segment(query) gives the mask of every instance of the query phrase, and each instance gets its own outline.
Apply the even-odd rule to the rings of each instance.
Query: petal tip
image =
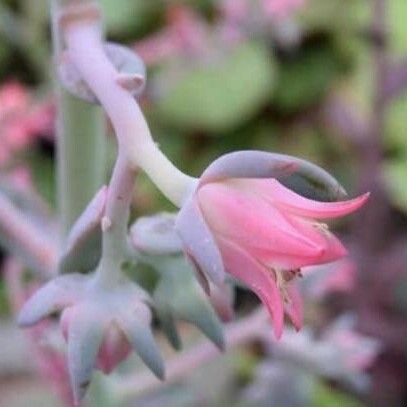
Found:
[[[277,327],[275,324],[274,329],[274,336],[277,341],[280,341],[282,337],[283,332],[283,328]]]

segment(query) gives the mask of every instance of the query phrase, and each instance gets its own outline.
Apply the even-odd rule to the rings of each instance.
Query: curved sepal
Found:
[[[292,156],[274,153],[253,150],[235,152],[224,155],[213,162],[203,173],[200,180],[200,185],[230,178],[273,178],[278,179],[280,183],[300,194],[318,200],[334,201],[342,199],[346,196],[346,192],[336,179],[327,172],[318,166],[307,161]]]
[[[225,279],[225,272],[222,259],[221,254],[209,228],[206,223],[198,204],[192,196],[185,204],[178,214],[175,224],[175,227],[184,245],[187,255],[191,257],[198,267],[201,270],[216,284],[221,284]]]
[[[160,380],[164,380],[165,372],[164,362],[159,349],[152,332],[149,323],[143,322],[137,314],[131,314],[122,319],[121,324],[123,330],[130,344],[143,361]]]
[[[102,343],[105,327],[101,320],[100,316],[91,309],[84,307],[66,309],[70,314],[70,320],[68,330],[68,364],[71,384],[75,402],[78,404],[85,394],[90,383],[97,356]]]

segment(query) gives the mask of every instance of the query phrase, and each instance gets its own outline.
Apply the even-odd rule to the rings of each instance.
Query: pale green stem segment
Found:
[[[57,126],[56,130],[57,146],[57,187],[59,214],[62,235],[66,236],[75,221],[83,211],[88,203],[104,182],[105,172],[106,133],[104,116],[101,108],[82,101],[69,95],[55,80],[57,111]],[[62,45],[61,36],[56,18],[59,1],[53,0],[53,38],[55,63],[57,63],[61,53]]]
[[[104,117],[100,108],[88,104],[72,97],[64,91],[60,90],[57,97],[58,101],[58,119],[57,130],[58,138],[57,142],[58,202],[63,236],[67,234],[75,221],[83,211],[88,203],[103,183],[105,172],[105,132]]]

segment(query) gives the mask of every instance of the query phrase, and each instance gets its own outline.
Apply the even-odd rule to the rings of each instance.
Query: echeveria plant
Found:
[[[109,184],[101,188],[73,225],[61,248],[57,268],[60,273],[33,295],[21,310],[19,320],[20,326],[30,326],[55,313],[60,313],[62,331],[68,345],[68,362],[72,388],[77,403],[84,396],[95,367],[108,374],[133,349],[158,378],[165,379],[165,366],[151,328],[153,312],[157,315],[163,329],[173,346],[179,349],[181,342],[175,321],[180,319],[194,324],[222,350],[225,346],[221,320],[233,317],[233,298],[230,287],[236,279],[253,291],[265,305],[272,319],[276,338],[282,337],[285,311],[298,331],[301,327],[303,316],[300,296],[293,282],[301,273],[302,267],[330,262],[346,255],[345,248],[320,220],[344,216],[356,210],[366,202],[368,195],[345,201],[345,191],[333,177],[317,166],[298,158],[280,154],[257,151],[239,151],[222,156],[210,164],[199,179],[186,175],[171,163],[155,143],[137,100],[146,82],[145,69],[140,58],[122,46],[104,42],[100,9],[96,1],[72,0],[55,3],[53,14],[59,78],[65,88],[78,97],[101,105],[111,122],[117,139],[117,158]],[[130,211],[136,174],[141,168],[161,191],[180,210],[177,214],[138,219],[129,229]],[[158,281],[151,295],[137,278],[126,273],[126,265],[130,264],[145,263],[157,271]]]

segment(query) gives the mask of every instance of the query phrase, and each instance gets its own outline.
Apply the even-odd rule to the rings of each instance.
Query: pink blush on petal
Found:
[[[99,351],[97,358],[97,367],[106,374],[110,374],[115,367],[125,359],[126,359],[130,352],[131,352],[131,348],[124,334],[118,327],[111,325],[108,329]]]
[[[257,295],[268,310],[273,321],[275,337],[279,339],[283,333],[284,313],[283,302],[279,291],[273,277],[269,271],[258,263],[258,262],[243,250],[231,242],[221,238],[219,242],[227,271],[248,286]]]
[[[199,189],[197,196],[201,208],[205,218],[215,235],[218,234],[231,240],[250,251],[254,249],[282,253],[286,255],[298,255],[308,257],[314,257],[319,255],[324,247],[317,242],[297,230],[285,216],[273,206],[250,194],[237,188],[235,184],[221,183],[209,183]]]

